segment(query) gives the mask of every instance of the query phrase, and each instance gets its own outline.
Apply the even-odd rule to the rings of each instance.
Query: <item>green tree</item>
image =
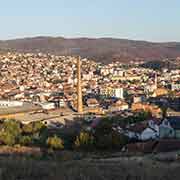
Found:
[[[33,125],[33,132],[36,132],[41,131],[44,127],[45,129],[45,125],[40,121],[37,121],[32,123]]]
[[[24,134],[32,134],[33,132],[33,124],[31,123],[27,123],[29,124],[26,124],[22,126],[22,130]]]
[[[123,135],[118,133],[117,131],[113,130],[113,126],[111,122],[108,120],[102,120],[99,124],[95,129],[94,136],[94,143],[96,148],[101,149],[120,149],[127,143],[128,139],[128,138]]]
[[[112,146],[113,148],[118,149],[122,149],[124,145],[126,145],[128,142],[128,137],[126,137],[126,136],[115,131],[113,131],[110,136],[111,136]]]
[[[175,97],[175,92],[171,90],[169,90],[168,93],[169,98],[174,99]]]
[[[139,112],[139,113],[135,115],[136,121],[139,122],[147,120],[147,119],[152,117],[152,115],[150,111],[143,111]],[[135,123],[136,123],[136,122],[135,121]]]
[[[2,124],[0,134],[0,141],[4,144],[9,145],[13,145],[17,143],[19,138],[21,135],[21,126],[20,122],[16,121],[12,119],[6,119]]]
[[[21,135],[21,130],[20,123],[14,120],[9,119],[11,120],[6,120],[3,122],[3,126],[1,127],[3,127],[3,131],[8,133],[14,136],[15,137],[19,137],[17,136]]]
[[[21,136],[19,139],[19,141],[20,145],[27,146],[33,144],[33,140],[31,136]]]
[[[16,141],[15,136],[14,136],[11,134],[7,132],[0,132],[0,142],[3,144],[11,146],[15,145]]]

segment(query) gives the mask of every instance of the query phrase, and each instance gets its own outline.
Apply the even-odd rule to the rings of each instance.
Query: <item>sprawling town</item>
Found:
[[[180,180],[180,0],[70,0],[1,0],[0,9],[0,138],[0,180]]]
[[[14,119],[26,125],[38,121],[42,122],[48,129],[57,129],[60,131],[66,127],[78,129],[81,136],[81,130],[86,133],[93,133],[100,125],[106,129],[106,125],[101,122],[109,121],[111,125],[111,129],[121,137],[122,135],[128,138],[128,142],[121,147],[121,151],[135,152],[138,151],[144,152],[163,151],[180,148],[179,139],[180,141],[180,69],[166,69],[156,70],[140,66],[143,62],[127,64],[122,64],[119,62],[114,62],[110,64],[104,64],[85,58],[66,56],[61,56],[39,53],[38,54],[8,52],[0,55],[0,119]],[[79,138],[79,144],[81,144],[81,138]],[[106,144],[101,146],[106,148]],[[180,59],[177,57],[177,63]],[[104,134],[101,135],[104,139]],[[102,145],[98,144],[97,147]]]

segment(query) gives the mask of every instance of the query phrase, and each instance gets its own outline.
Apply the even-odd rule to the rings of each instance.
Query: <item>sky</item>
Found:
[[[94,38],[107,37],[140,40],[144,40],[157,42],[172,41],[180,41],[180,0],[0,0],[0,39],[2,40],[26,37],[43,36],[62,36],[67,38],[86,37]]]

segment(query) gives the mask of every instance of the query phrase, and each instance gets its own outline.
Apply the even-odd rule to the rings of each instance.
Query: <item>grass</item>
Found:
[[[90,154],[81,153],[64,151],[64,152],[52,155],[46,158],[42,157],[20,156],[15,155],[7,156],[0,156],[0,179],[5,180],[153,180],[179,180],[180,174],[179,167],[180,169],[180,164],[176,163],[172,163],[168,164],[159,162],[143,157],[135,159],[120,158],[116,157],[115,158],[97,159],[92,159]]]

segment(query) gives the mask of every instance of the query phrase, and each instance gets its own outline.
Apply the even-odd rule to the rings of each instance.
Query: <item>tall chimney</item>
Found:
[[[82,113],[83,111],[83,107],[82,96],[82,92],[81,77],[81,61],[79,56],[77,59],[77,97],[78,95],[77,104],[77,109],[78,113]]]
[[[157,90],[158,84],[158,80],[157,73],[155,73],[155,86]]]

